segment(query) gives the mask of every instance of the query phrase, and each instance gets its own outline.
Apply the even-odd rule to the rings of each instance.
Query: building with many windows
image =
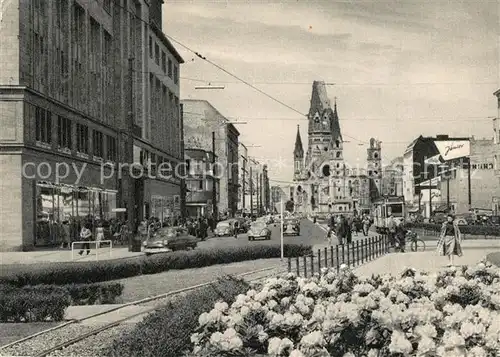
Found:
[[[380,142],[372,138],[367,149],[366,167],[354,167],[344,160],[344,143],[341,131],[336,101],[332,107],[326,91],[326,84],[321,81],[313,81],[308,120],[308,140],[307,151],[304,150],[299,128],[298,126],[293,154],[294,159],[293,196],[296,211],[313,214],[323,213],[356,213],[370,208],[372,199],[380,196],[382,172],[381,161],[381,146]]]
[[[2,216],[0,231],[0,250],[29,250],[35,247],[60,244],[62,240],[63,224],[69,224],[71,239],[78,239],[78,231],[84,221],[128,219],[131,229],[135,228],[133,223],[145,216],[172,214],[178,203],[180,180],[174,175],[152,176],[160,162],[175,166],[181,162],[181,122],[179,106],[179,65],[184,61],[161,31],[161,0],[96,0],[88,2],[73,0],[56,1],[46,0],[11,0],[2,4],[0,67],[0,164]],[[148,167],[128,168],[135,161]],[[169,60],[173,69],[169,73]]]
[[[193,217],[210,216],[213,210],[213,203],[214,183],[216,190],[216,200],[219,200],[220,194],[218,187],[218,181],[212,170],[212,164],[213,156],[212,152],[201,149],[185,149],[185,158],[187,166],[186,191],[186,208],[188,217]]]
[[[249,212],[249,207],[246,206],[246,202],[245,197],[248,192],[249,188],[248,152],[248,148],[241,142],[239,142],[239,147],[238,151],[239,157],[239,165],[240,172],[239,176],[238,199],[238,211],[242,213]]]
[[[212,146],[215,146],[216,166],[216,172],[219,183],[219,198],[217,202],[217,214],[235,216],[238,205],[238,197],[239,157],[238,153],[239,139],[239,131],[214,107],[208,101],[202,100],[192,100],[182,99],[183,111],[184,145],[186,149],[201,149],[207,151],[212,151]]]

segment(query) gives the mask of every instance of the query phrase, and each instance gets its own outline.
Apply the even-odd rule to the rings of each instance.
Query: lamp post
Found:
[[[444,170],[441,171],[441,175],[445,174],[446,182],[447,183],[446,188],[446,201],[447,211],[450,212],[450,188],[449,165],[445,164],[438,166]]]

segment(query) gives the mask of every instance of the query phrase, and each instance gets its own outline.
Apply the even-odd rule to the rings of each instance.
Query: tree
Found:
[[[293,200],[288,200],[285,205],[285,210],[289,212],[293,212],[294,208],[294,204]]]

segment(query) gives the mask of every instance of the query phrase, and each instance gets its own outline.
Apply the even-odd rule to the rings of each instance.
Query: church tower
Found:
[[[294,154],[294,180],[299,180],[301,176],[303,170],[304,156],[304,151],[301,138],[300,131],[300,127],[301,126],[297,125],[297,131],[295,143]]]
[[[367,151],[367,173],[370,179],[371,183],[370,196],[375,197],[379,196],[382,192],[381,188],[382,180],[381,152],[381,142],[371,137],[370,141],[370,145]]]

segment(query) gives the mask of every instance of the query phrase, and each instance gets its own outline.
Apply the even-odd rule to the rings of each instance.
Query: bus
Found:
[[[386,234],[388,231],[387,225],[388,221],[388,217],[392,215],[396,222],[400,221],[404,221],[406,213],[404,199],[404,197],[394,197],[383,197],[377,200],[373,204],[373,209],[374,223],[377,233]]]

